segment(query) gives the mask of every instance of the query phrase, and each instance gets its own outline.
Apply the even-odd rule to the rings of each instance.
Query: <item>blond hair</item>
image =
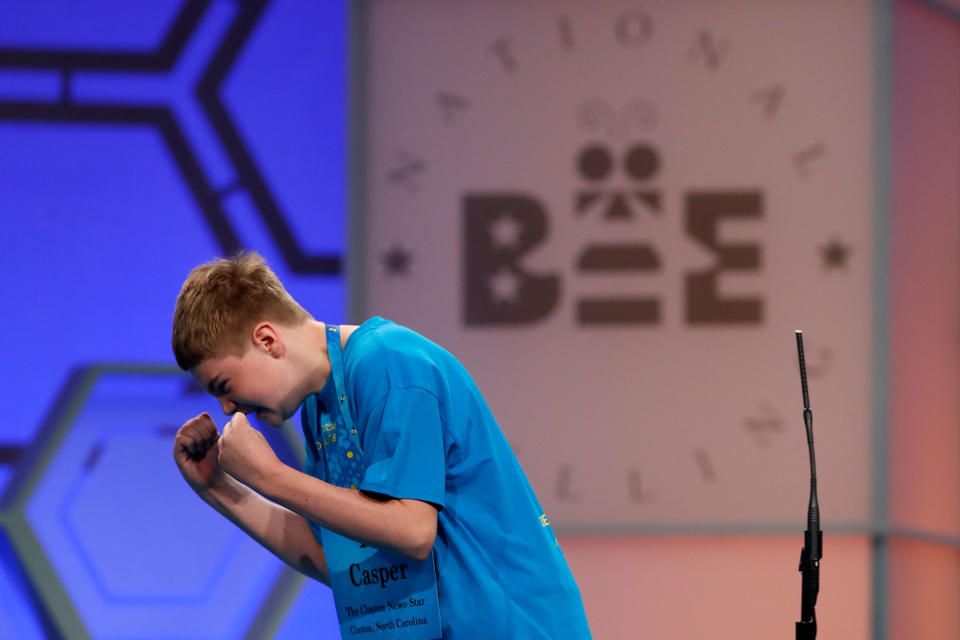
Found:
[[[242,252],[231,258],[223,258],[195,267],[188,276],[178,296],[173,320],[172,345],[177,364],[184,370],[190,370],[209,357],[231,353],[244,353],[246,346],[246,335],[258,322],[268,321],[291,325],[299,324],[312,317],[290,295],[262,257],[257,252]]]

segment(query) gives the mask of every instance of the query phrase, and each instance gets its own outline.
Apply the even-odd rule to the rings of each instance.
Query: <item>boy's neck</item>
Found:
[[[294,347],[296,352],[304,355],[306,387],[308,391],[304,397],[317,393],[322,390],[331,372],[331,365],[327,345],[326,324],[312,319],[299,327],[294,336]],[[345,347],[347,341],[352,333],[357,327],[353,325],[340,325],[341,347]]]
[[[322,389],[330,373],[331,368],[326,341],[326,324],[312,319],[299,326],[293,337],[293,352],[298,355],[304,369],[304,388],[306,392],[304,397],[317,393]]]

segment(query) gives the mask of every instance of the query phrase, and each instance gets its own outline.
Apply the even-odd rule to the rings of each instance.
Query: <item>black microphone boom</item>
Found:
[[[807,528],[804,534],[804,547],[802,548],[799,567],[802,577],[801,619],[796,624],[796,640],[810,640],[815,638],[817,630],[815,608],[819,590],[819,566],[822,555],[822,534],[820,526],[812,421],[807,382],[802,336],[802,331],[796,330],[796,336],[803,396],[803,417],[805,425],[810,459],[810,494],[807,518]]]

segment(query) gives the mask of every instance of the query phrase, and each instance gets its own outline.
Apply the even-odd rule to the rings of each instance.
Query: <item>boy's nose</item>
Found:
[[[230,400],[224,397],[219,398],[224,415],[232,415],[236,410],[236,404]]]

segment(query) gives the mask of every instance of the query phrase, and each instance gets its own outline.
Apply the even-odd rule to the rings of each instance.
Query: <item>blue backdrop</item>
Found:
[[[341,268],[345,242],[347,122],[347,0],[178,0],[4,0],[0,6],[0,260],[8,347],[2,385],[8,401],[0,427],[0,638],[144,638],[339,637],[328,588],[302,580],[201,503],[184,484],[172,461],[172,433],[187,417],[218,406],[175,370],[169,344],[172,309],[181,283],[192,266],[243,247],[260,250],[294,294],[320,320],[343,322],[345,294]],[[289,434],[270,432],[271,443],[295,465],[298,448]]]

